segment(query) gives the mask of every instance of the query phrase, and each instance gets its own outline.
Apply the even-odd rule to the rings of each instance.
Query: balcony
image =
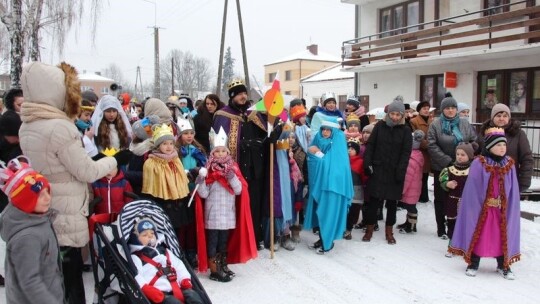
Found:
[[[384,70],[395,68],[395,64],[408,64],[408,66],[436,64],[478,60],[478,56],[487,59],[492,59],[513,56],[540,54],[540,10],[540,6],[533,6],[522,8],[516,8],[511,6],[527,2],[523,1],[516,3],[502,5],[507,11],[502,13],[490,15],[494,8],[490,8],[461,15],[383,32],[350,40],[343,42],[342,51],[342,67],[358,72],[365,70]]]

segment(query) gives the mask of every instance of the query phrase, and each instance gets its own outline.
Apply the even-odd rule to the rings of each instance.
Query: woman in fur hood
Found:
[[[497,127],[504,128],[507,141],[507,155],[514,159],[517,172],[520,192],[530,188],[533,169],[533,159],[529,141],[526,134],[521,128],[521,122],[511,118],[511,112],[508,106],[498,102],[492,109],[491,114],[491,118],[483,123],[481,127],[479,139],[479,152],[481,152],[484,146],[483,137],[485,130],[492,127]]]

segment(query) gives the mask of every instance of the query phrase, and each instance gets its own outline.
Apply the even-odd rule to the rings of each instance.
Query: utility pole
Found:
[[[226,24],[227,14],[227,10],[228,0],[225,0],[223,17],[222,30],[221,39],[220,52],[219,63],[218,72],[217,89],[216,93],[219,97],[221,94],[222,90],[221,86],[223,70],[224,45],[225,39]]]
[[[172,57],[171,60],[171,96],[173,96],[175,95],[174,84],[174,57]]]
[[[141,100],[142,102],[143,96],[143,90],[141,77],[140,66],[137,66],[136,74],[135,89],[135,94],[140,103]]]
[[[154,54],[155,58],[154,63],[154,97],[156,98],[160,98],[160,79],[159,58],[159,27],[155,26],[154,29]]]
[[[248,74],[247,56],[245,46],[244,34],[243,27],[240,4],[240,0],[236,0],[237,6],[237,10],[239,26],[241,43],[242,50],[243,62],[245,78],[245,84],[247,88],[248,92],[248,97],[249,95],[250,89],[249,72]]]

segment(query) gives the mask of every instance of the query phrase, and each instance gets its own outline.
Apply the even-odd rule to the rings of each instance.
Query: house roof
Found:
[[[89,81],[108,82],[114,82],[114,80],[106,77],[101,76],[96,74],[91,73],[88,73],[84,74],[79,74],[78,76],[79,80]]]
[[[313,82],[329,80],[348,79],[354,78],[354,72],[343,71],[341,67],[341,63],[337,64],[309,75],[301,79],[301,82]]]
[[[319,51],[317,55],[315,55],[308,50],[307,49],[302,51],[288,56],[264,65],[265,66],[266,66],[283,62],[298,60],[303,60],[322,61],[326,61],[341,62],[341,58],[330,54]]]

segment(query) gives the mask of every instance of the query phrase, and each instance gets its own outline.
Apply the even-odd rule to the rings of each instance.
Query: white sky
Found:
[[[141,66],[143,83],[153,82],[153,61],[154,51],[153,40],[154,8],[157,7],[157,25],[162,28],[160,32],[160,58],[165,58],[169,51],[176,48],[185,51],[190,51],[196,56],[206,58],[210,61],[213,72],[217,76],[224,0],[156,0],[157,5],[143,0],[103,0],[104,4],[96,36],[96,47],[91,46],[89,18],[85,18],[77,35],[72,31],[66,45],[63,57],[59,57],[56,50],[51,57],[50,48],[42,50],[42,61],[56,65],[61,59],[75,65],[80,73],[84,70],[91,72],[103,70],[113,62],[120,66],[126,79],[134,85],[137,65]],[[354,38],[354,5],[342,3],[338,0],[273,0],[269,1],[257,0],[241,0],[241,6],[249,71],[250,75],[255,75],[262,86],[264,71],[264,64],[301,51],[310,43],[318,44],[320,51],[340,56],[341,42]],[[243,76],[243,68],[235,0],[229,0],[225,49],[230,45],[235,62],[235,72]]]

